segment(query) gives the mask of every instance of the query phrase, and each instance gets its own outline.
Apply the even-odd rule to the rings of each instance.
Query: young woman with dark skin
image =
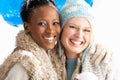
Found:
[[[17,36],[16,39],[16,45],[17,47],[13,53],[7,58],[2,66],[2,70],[0,74],[0,80],[49,80],[58,80],[57,75],[54,69],[53,70],[53,66],[49,57],[48,51],[54,48],[60,32],[60,26],[59,15],[56,7],[55,6],[54,2],[50,0],[25,0],[21,9],[21,17],[23,21],[24,25],[24,30],[20,31]]]

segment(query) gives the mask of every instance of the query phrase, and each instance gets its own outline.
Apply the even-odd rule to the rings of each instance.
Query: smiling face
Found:
[[[40,46],[46,50],[46,51],[54,48],[55,44],[55,43],[60,32],[59,16],[55,8],[54,8],[50,6],[41,6],[43,7],[39,7],[34,10],[31,14],[31,16],[30,21],[25,23],[24,26],[24,27],[27,33],[28,32],[29,32],[35,42]]]
[[[73,18],[69,20],[68,21],[64,26],[63,29],[61,37],[61,41],[65,49],[65,52],[67,56],[67,58],[74,58],[78,56],[78,54],[82,52],[89,44],[91,40],[92,34],[92,29],[90,24],[87,19],[80,17],[82,18],[78,17],[80,18]]]

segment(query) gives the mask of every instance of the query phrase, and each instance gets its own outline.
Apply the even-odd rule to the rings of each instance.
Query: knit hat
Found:
[[[84,17],[90,20],[90,24],[92,20],[93,22],[94,17],[93,16],[92,7],[87,3],[83,0],[66,0],[66,2],[64,6],[62,8],[60,12],[61,26],[63,27],[67,21],[71,18],[76,17]]]

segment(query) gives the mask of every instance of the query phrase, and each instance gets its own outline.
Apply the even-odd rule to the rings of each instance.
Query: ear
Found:
[[[29,33],[30,32],[30,28],[29,23],[25,22],[24,25],[24,29],[26,33]]]

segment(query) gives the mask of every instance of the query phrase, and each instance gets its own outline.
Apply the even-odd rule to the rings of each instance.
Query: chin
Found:
[[[82,52],[80,49],[78,50],[70,51],[72,52],[78,54]]]
[[[54,49],[54,47],[49,47],[45,49],[47,50],[46,51]]]

